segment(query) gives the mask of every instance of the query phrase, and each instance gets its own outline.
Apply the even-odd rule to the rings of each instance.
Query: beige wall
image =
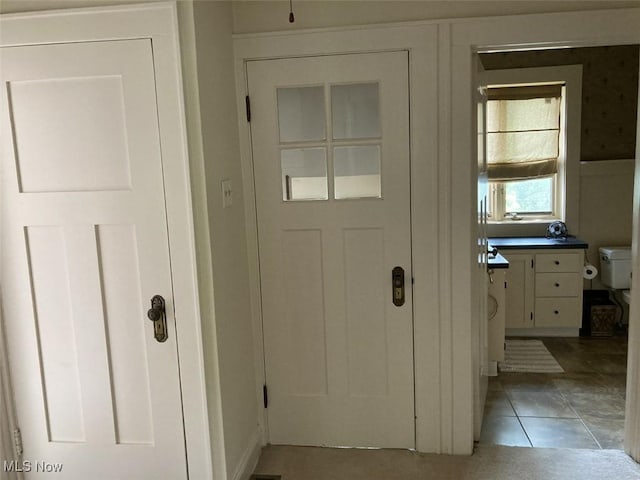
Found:
[[[97,6],[123,5],[137,3],[157,2],[163,0],[0,0],[0,13],[10,13],[27,12],[49,10],[59,9],[78,8]]]
[[[587,1],[537,0],[527,2],[520,0],[511,1],[459,0],[369,0],[344,1],[338,0],[292,0],[296,21],[292,24],[288,23],[289,0],[232,0],[233,8],[233,33],[262,32],[295,29],[354,25],[419,20],[521,14],[636,7],[640,4],[640,0],[591,0]],[[0,13],[9,13],[93,6],[117,5],[150,2],[163,0],[1,0],[0,5]],[[218,2],[222,0],[195,0],[206,2]]]
[[[627,159],[634,158],[635,153],[636,133],[635,129],[638,92],[639,45],[615,46],[493,53],[480,55],[485,70],[573,65],[582,65],[582,84],[580,161]]]
[[[335,1],[293,0],[293,8],[295,15],[295,23],[289,24],[289,0],[273,1],[233,0],[234,33],[251,33],[309,28],[330,27],[434,19],[508,15],[514,14],[539,13],[634,7],[640,6],[640,1],[595,0],[587,1],[465,1],[456,0],[434,1],[428,0],[406,1]]]
[[[196,38],[193,1],[184,1],[179,4],[178,13],[183,83],[192,193],[199,295],[202,331],[202,342],[209,421],[210,442],[214,475],[215,479],[228,479],[228,472],[224,439],[224,415],[222,409],[220,367],[217,339],[217,329],[214,293],[214,281],[212,265],[212,253],[209,223],[209,209],[207,200],[205,162],[200,104],[199,80],[196,47]]]
[[[217,338],[226,461],[228,478],[234,478],[238,467],[255,437],[258,426],[258,413],[251,318],[243,194],[239,146],[237,115],[234,92],[233,57],[231,34],[232,19],[231,6],[228,2],[195,1],[194,9],[200,109],[213,269],[215,301],[216,336],[205,340],[213,341]],[[223,179],[231,179],[233,190],[233,204],[223,209],[221,183]]]
[[[590,262],[600,269],[598,247],[626,245],[630,246],[632,241],[634,170],[634,160],[621,161],[591,162],[581,165],[580,190],[580,236],[589,243],[588,256]],[[585,281],[585,288],[602,288],[600,281],[600,275],[591,282]]]
[[[14,404],[10,387],[9,368],[5,344],[2,315],[0,310],[0,462],[16,460],[21,460],[15,456],[15,452],[13,445],[14,412]],[[14,472],[5,472],[6,480],[14,480],[18,478],[18,474]]]

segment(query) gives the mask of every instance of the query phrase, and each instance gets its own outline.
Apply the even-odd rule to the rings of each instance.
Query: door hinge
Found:
[[[21,432],[19,428],[15,428],[13,432],[14,440],[15,452],[18,457],[22,456],[23,452],[23,445]]]
[[[264,384],[263,387],[263,402],[265,410],[267,407],[268,409],[268,393],[266,384]]]
[[[247,122],[251,122],[251,113],[250,98],[248,95],[245,97],[246,113]]]

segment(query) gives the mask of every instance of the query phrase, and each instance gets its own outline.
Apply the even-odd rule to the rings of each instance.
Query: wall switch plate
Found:
[[[232,192],[232,184],[230,179],[225,179],[221,181],[222,189],[222,198],[223,208],[231,207],[233,199]]]

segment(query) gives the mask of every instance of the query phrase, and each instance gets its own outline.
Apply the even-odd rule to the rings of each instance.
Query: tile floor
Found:
[[[548,374],[502,373],[495,377],[490,377],[489,388],[480,440],[480,444],[486,444],[531,447],[548,447],[594,449],[623,449],[627,345],[626,335],[619,334],[613,337],[540,338],[563,368],[566,373]]]

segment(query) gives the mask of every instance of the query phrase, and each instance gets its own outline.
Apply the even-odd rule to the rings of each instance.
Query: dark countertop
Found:
[[[588,248],[588,243],[573,236],[569,236],[564,239],[560,239],[541,237],[489,237],[489,245],[499,250],[518,249],[565,249]]]
[[[507,259],[498,252],[495,256],[491,255],[489,256],[487,265],[489,269],[504,269],[509,268],[509,263]]]

